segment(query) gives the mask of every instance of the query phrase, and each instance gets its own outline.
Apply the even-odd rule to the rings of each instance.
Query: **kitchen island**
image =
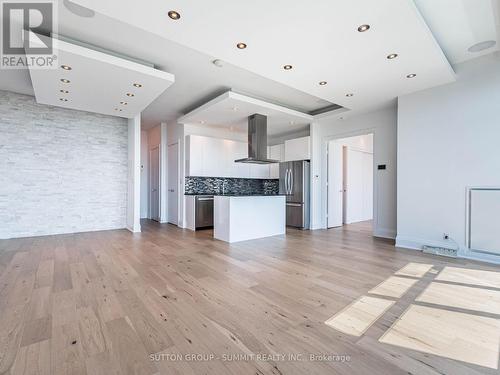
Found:
[[[214,196],[214,238],[231,243],[235,242],[255,239],[285,234],[286,228],[286,197],[282,195],[222,195],[218,196]]]

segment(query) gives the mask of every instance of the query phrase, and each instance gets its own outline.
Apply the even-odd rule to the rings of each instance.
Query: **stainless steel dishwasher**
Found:
[[[208,227],[213,227],[214,196],[196,196],[195,201],[195,229],[205,228]]]

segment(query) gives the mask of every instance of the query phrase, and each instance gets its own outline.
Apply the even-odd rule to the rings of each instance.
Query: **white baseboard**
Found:
[[[427,245],[428,246],[448,248],[456,248],[455,244],[451,242],[441,241],[432,240],[406,236],[402,235],[397,235],[396,240],[396,247],[407,248],[405,249],[423,250],[423,246]],[[460,250],[459,255],[460,257]]]
[[[375,237],[391,239],[395,239],[396,237],[396,231],[391,229],[381,228],[374,228],[373,232],[373,236]]]
[[[126,229],[133,233],[140,233],[141,231],[141,227],[139,224],[136,228],[136,230],[133,229],[135,228],[128,226],[127,225]]]

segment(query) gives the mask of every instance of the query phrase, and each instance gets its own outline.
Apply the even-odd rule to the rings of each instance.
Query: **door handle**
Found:
[[[287,203],[286,206],[299,207],[303,206],[301,205],[303,204],[295,203]]]
[[[288,195],[288,169],[289,168],[285,169],[285,181],[284,179],[283,183],[285,186],[285,195]]]
[[[293,194],[294,180],[293,173],[291,169],[290,172],[290,192],[291,196]]]
[[[285,194],[288,195],[288,167],[285,171]]]
[[[292,193],[292,171],[293,170],[289,169],[289,193],[287,194],[291,195]]]

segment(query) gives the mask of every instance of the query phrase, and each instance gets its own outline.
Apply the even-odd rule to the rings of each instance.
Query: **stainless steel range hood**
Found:
[[[235,160],[235,162],[240,163],[264,164],[279,163],[279,160],[272,160],[267,158],[267,117],[260,114],[254,114],[248,117],[248,158],[246,158]]]

